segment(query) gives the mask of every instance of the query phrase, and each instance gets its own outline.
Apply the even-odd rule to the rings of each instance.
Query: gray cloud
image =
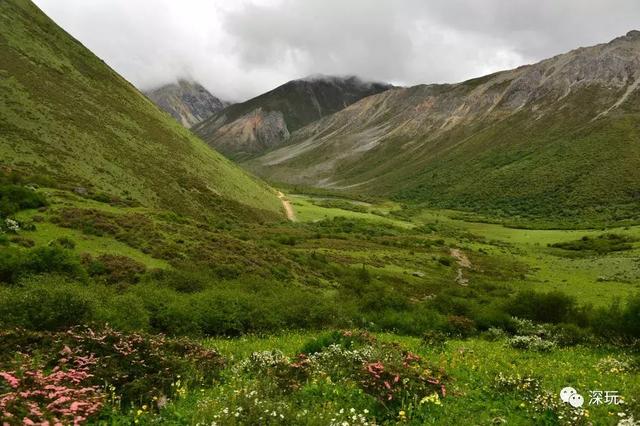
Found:
[[[185,0],[178,2],[171,0],[36,0],[37,4],[63,27],[134,84],[144,89],[183,77],[196,79],[217,95],[227,99],[241,100],[259,94],[289,80],[311,74],[356,74],[364,78],[409,85],[421,83],[454,82],[535,61],[578,47],[607,41],[637,26],[640,21],[640,3],[636,0],[430,0],[217,0]]]

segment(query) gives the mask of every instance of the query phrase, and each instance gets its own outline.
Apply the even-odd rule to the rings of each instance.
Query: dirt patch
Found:
[[[289,200],[287,200],[284,194],[280,191],[279,190],[277,194],[283,205],[288,220],[292,221],[296,221],[295,213],[291,204]]]

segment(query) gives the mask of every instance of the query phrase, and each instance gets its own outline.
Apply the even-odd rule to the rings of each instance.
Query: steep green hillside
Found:
[[[433,85],[391,90],[366,98],[331,116],[322,119],[292,134],[288,145],[247,163],[248,168],[273,181],[424,202],[438,206],[513,215],[571,218],[575,216],[640,220],[640,112],[639,107],[640,32],[634,31],[607,44],[576,50],[535,64],[453,85]]]
[[[313,76],[303,79],[291,81],[268,92],[245,102],[232,105],[217,113],[207,120],[194,127],[194,131],[212,146],[232,159],[239,159],[251,157],[286,143],[291,133],[308,124],[323,117],[334,113],[363,98],[389,89],[391,86],[386,84],[365,82],[356,77]]]
[[[46,180],[59,187],[76,188],[79,193],[103,193],[149,207],[160,207],[191,215],[224,212],[248,217],[281,215],[281,205],[273,191],[265,185],[251,178],[157,109],[150,101],[26,0],[0,1],[0,167]]]

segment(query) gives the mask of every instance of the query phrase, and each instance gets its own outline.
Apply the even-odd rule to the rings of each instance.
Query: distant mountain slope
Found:
[[[5,0],[0,2],[0,167],[17,170],[25,174],[37,174],[51,179],[57,186],[82,187],[90,191],[101,191],[124,198],[129,198],[150,207],[160,207],[191,215],[217,213],[242,214],[260,210],[274,216],[282,214],[281,204],[273,190],[250,177],[156,108],[150,101],[58,26],[28,0]]]
[[[213,95],[198,83],[184,80],[179,80],[178,82],[169,84],[144,92],[146,96],[154,102],[159,108],[168,113],[184,126],[188,128],[210,117],[215,113],[223,109],[230,104],[222,101]]]
[[[245,102],[232,105],[217,113],[202,123],[194,127],[194,131],[212,146],[230,158],[238,159],[251,157],[283,144],[288,140],[290,133],[322,117],[334,113],[363,98],[386,90],[392,87],[386,84],[365,82],[356,77],[311,76],[307,78],[291,81],[268,92]]]
[[[364,99],[333,115],[324,118],[292,134],[288,145],[247,163],[247,167],[262,176],[277,181],[428,202],[440,206],[498,211],[509,214],[566,215],[607,210],[612,216],[639,217],[640,193],[640,32],[633,31],[608,43],[572,51],[535,64],[451,85],[426,85],[391,90]]]

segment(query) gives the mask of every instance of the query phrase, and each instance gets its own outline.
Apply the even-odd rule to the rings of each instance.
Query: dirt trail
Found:
[[[296,221],[295,214],[292,206],[290,202],[286,198],[284,194],[280,191],[278,191],[277,194],[278,197],[281,201],[285,210],[287,218],[291,221]]]
[[[463,286],[467,286],[469,282],[469,279],[465,277],[463,273],[463,269],[470,269],[472,266],[472,264],[467,256],[459,249],[455,249],[451,248],[450,251],[451,256],[455,258],[459,267],[457,271],[457,275],[455,281],[459,284]]]

